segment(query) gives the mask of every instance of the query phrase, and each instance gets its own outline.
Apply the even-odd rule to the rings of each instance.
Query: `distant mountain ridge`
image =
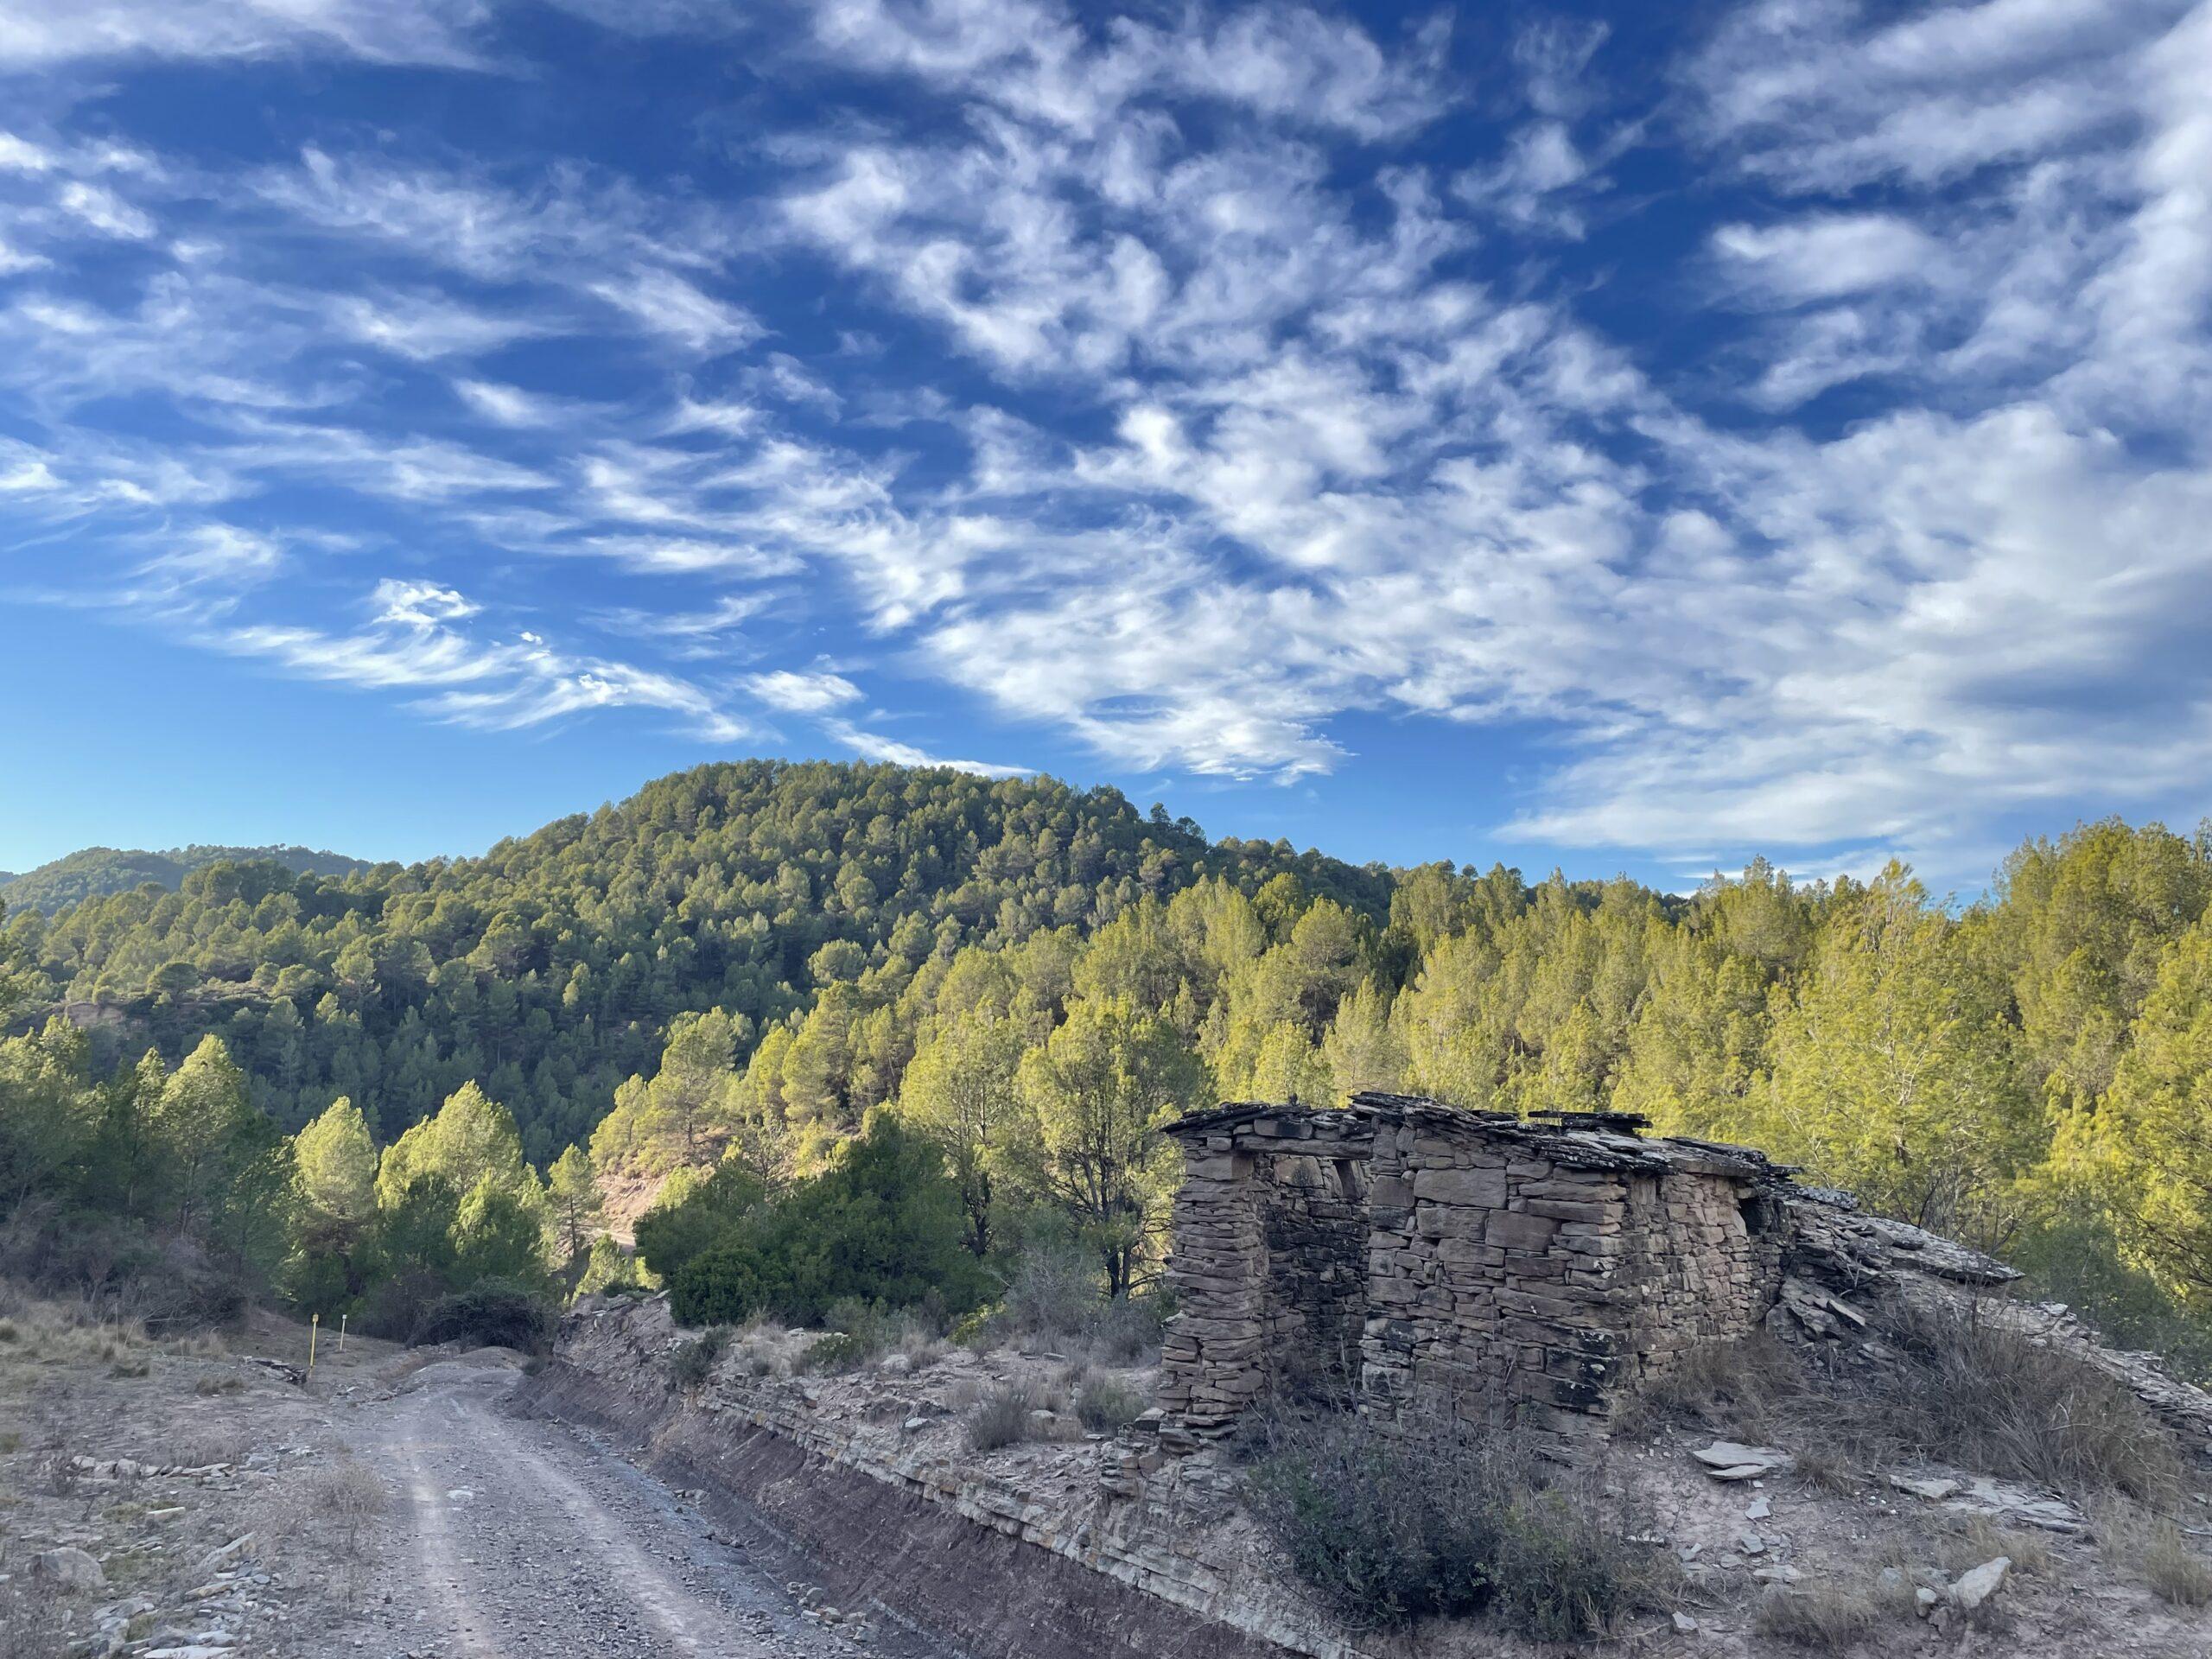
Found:
[[[92,897],[130,891],[149,881],[174,892],[191,871],[219,862],[273,861],[299,874],[349,875],[375,868],[368,861],[296,845],[247,847],[197,844],[158,851],[93,847],[83,849],[20,874],[0,874],[0,899],[10,912],[35,911],[49,915]]]

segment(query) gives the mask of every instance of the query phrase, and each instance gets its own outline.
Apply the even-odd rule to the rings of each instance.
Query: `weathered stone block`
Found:
[[[1417,1172],[1412,1184],[1416,1198],[1425,1202],[1492,1209],[1503,1208],[1507,1200],[1507,1182],[1503,1171],[1494,1169],[1426,1169]]]

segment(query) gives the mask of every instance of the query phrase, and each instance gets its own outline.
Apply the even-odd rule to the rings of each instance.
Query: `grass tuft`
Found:
[[[1866,1636],[1882,1619],[1882,1605],[1870,1594],[1829,1583],[1795,1587],[1770,1586],[1753,1608],[1752,1626],[1762,1636],[1816,1649],[1833,1650],[1846,1649]]]

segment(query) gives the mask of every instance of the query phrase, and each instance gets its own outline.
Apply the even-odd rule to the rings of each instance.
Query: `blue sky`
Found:
[[[1225,833],[1286,836],[1356,859],[1507,861],[1680,885],[1760,851],[1811,874],[1910,858],[1939,886],[1974,890],[2019,835],[2112,811],[2194,825],[2212,775],[2212,0],[1995,0],[1939,7],[1798,0],[1676,7],[1071,6],[1039,0],[0,0],[0,868],[22,868],[86,842],[297,840],[375,857],[471,851],[698,760],[750,753],[937,760],[1109,783]]]

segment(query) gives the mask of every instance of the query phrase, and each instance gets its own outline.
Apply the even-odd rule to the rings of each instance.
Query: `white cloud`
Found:
[[[822,714],[861,699],[860,689],[837,674],[823,671],[802,672],[780,670],[747,677],[746,686],[760,701],[784,712],[805,715]]]
[[[57,202],[66,213],[102,234],[123,239],[144,240],[155,236],[157,227],[149,216],[107,188],[81,181],[74,181],[62,187]]]
[[[760,337],[760,325],[742,308],[714,298],[674,271],[645,268],[618,278],[590,283],[591,293],[633,319],[648,332],[662,335],[698,354],[713,355],[736,349]]]
[[[31,174],[46,173],[55,166],[55,158],[43,147],[0,130],[0,171]]]
[[[706,690],[680,677],[619,660],[569,656],[529,632],[512,642],[484,639],[453,626],[474,609],[457,594],[429,584],[387,579],[370,598],[377,620],[367,628],[348,634],[297,626],[259,624],[231,627],[208,636],[209,644],[231,653],[265,659],[294,674],[362,688],[414,694],[415,705],[432,718],[486,730],[514,730],[545,725],[600,709],[633,709],[670,715],[701,740],[718,743],[741,741],[750,732],[745,723],[723,711]]]
[[[276,573],[283,562],[283,549],[271,538],[228,524],[212,524],[200,526],[181,537],[180,544],[148,562],[140,569],[180,582],[232,585],[264,580]]]
[[[867,760],[908,767],[941,767],[995,779],[1030,775],[1036,768],[938,756],[920,747],[855,727],[847,721],[831,719],[822,721],[823,729],[836,741]]]
[[[330,325],[346,337],[414,361],[432,361],[453,356],[474,356],[558,331],[548,319],[493,313],[434,296],[382,294],[339,296],[327,311]]]
[[[472,410],[499,425],[513,428],[543,427],[555,423],[561,416],[563,404],[558,401],[507,385],[480,380],[460,379],[454,382],[454,391]]]
[[[1928,276],[1940,254],[1933,240],[1907,221],[1889,213],[1819,214],[1771,226],[1725,225],[1713,233],[1713,247],[1744,282],[1780,300],[1790,302],[1836,298]]]
[[[432,628],[475,614],[481,608],[456,590],[422,580],[386,578],[379,581],[369,601],[376,621],[418,629]]]
[[[0,443],[9,524],[114,555],[84,581],[287,672],[399,692],[436,718],[511,728],[623,707],[734,741],[726,695],[796,716],[854,753],[923,761],[837,673],[765,667],[771,604],[778,655],[890,661],[1133,770],[1289,779],[1339,769],[1365,721],[1408,721],[1447,763],[1465,723],[1541,729],[1556,764],[1528,775],[1513,834],[1718,858],[1745,846],[1980,859],[1993,814],[2184,799],[2212,768],[2202,681],[2212,271],[2212,3],[2022,0],[1868,9],[1843,0],[1755,0],[1728,11],[1657,92],[1609,84],[1603,31],[1558,22],[1524,30],[1476,112],[1495,149],[1470,156],[1440,36],[1357,26],[1345,12],[1197,4],[1117,16],[1043,0],[837,0],[801,10],[796,48],[771,14],[566,3],[631,33],[760,31],[756,59],[801,89],[802,125],[734,138],[750,194],[732,201],[575,162],[459,163],[414,138],[368,139],[326,123],[296,163],[232,174],[31,126],[0,145],[0,411],[29,442]],[[465,586],[500,615],[580,587],[571,614],[621,642],[618,661],[500,633],[454,588],[392,577],[335,623],[292,533],[232,543],[210,512],[265,522],[305,489],[367,503],[372,543],[476,559]],[[157,52],[157,22],[207,52],[352,51],[366,12],[321,0],[229,8],[95,6],[137,29],[114,53]],[[1689,251],[1629,266],[1560,244],[1649,209]],[[1699,188],[1654,200],[1624,159],[1670,145]],[[547,397],[533,341],[559,337],[564,386],[612,369],[589,405]],[[162,408],[161,444],[101,424],[117,406]],[[467,7],[389,14],[444,19],[457,51],[483,38]]]

